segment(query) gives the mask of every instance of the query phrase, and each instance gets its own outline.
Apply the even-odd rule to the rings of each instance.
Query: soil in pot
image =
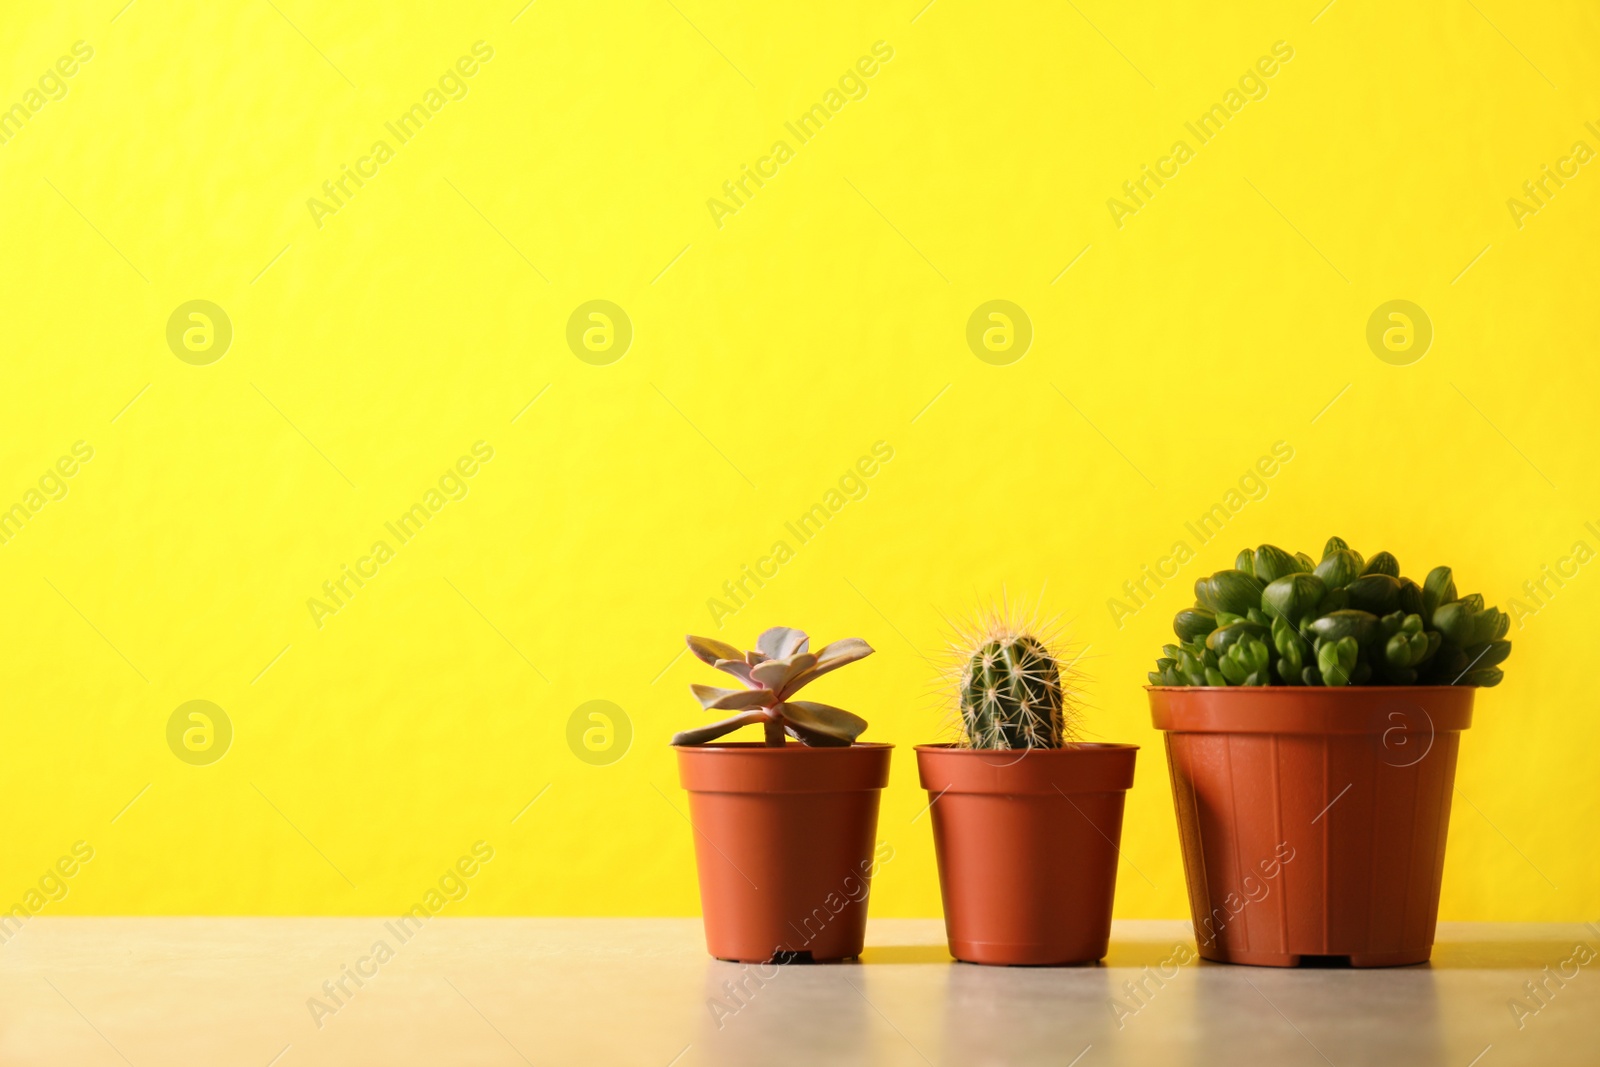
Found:
[[[1075,744],[1056,749],[983,750],[934,745],[916,747],[921,784],[928,792],[950,953],[958,960],[983,964],[1060,965],[1092,962],[1105,956],[1108,946],[1125,796],[1132,783],[1137,745]]]
[[[1164,731],[1197,943],[1202,957],[1216,961],[1271,966],[1334,962],[1366,967],[1422,963],[1429,959],[1434,937],[1460,731],[1470,726],[1473,687],[1149,687],[1154,725]]]
[[[688,791],[707,946],[713,957],[742,962],[817,962],[857,957],[862,951],[872,873],[893,851],[878,852],[874,846],[881,789],[887,784],[891,744],[860,743],[843,748],[731,743],[677,748],[681,785]]]

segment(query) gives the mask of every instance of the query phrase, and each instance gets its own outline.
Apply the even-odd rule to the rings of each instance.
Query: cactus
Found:
[[[1398,559],[1384,551],[1367,559],[1338,537],[1328,539],[1319,561],[1269,545],[1239,551],[1232,568],[1195,581],[1196,604],[1179,612],[1173,625],[1179,643],[1165,646],[1149,681],[1162,686],[1289,685],[1496,685],[1504,678],[1500,666],[1510,654],[1509,617],[1478,594],[1458,596],[1451,568],[1435,567],[1421,584],[1402,575]]]
[[[973,654],[961,682],[960,709],[964,731],[974,747],[987,749],[1056,748],[1062,744],[1064,725],[1062,692],[1058,668],[1053,657],[1035,637],[1025,634],[987,642]]]
[[[688,647],[700,660],[736,677],[742,684],[742,688],[721,688],[692,683],[691,690],[706,710],[737,710],[739,714],[707,726],[677,733],[671,740],[672,745],[699,745],[712,741],[747,725],[763,725],[765,745],[781,748],[787,735],[806,745],[820,747],[850,746],[867,727],[866,721],[853,713],[821,703],[790,700],[794,693],[818,677],[872,654],[874,650],[860,638],[838,640],[815,653],[810,652],[808,634],[789,627],[774,627],[759,635],[756,649],[746,651],[712,638],[687,636]]]
[[[1075,717],[1068,665],[1063,667],[1050,639],[1052,627],[1008,606],[959,627],[951,646],[953,661],[950,676],[954,684],[962,747],[984,749],[1059,748],[1073,740]],[[1182,624],[1200,639],[1217,623],[1210,611],[1197,612]]]

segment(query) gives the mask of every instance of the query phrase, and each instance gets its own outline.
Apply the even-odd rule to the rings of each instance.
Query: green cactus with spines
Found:
[[[1180,612],[1173,626],[1181,643],[1167,647],[1150,680],[1163,685],[1357,685],[1453,684],[1491,686],[1503,680],[1501,665],[1510,654],[1509,615],[1486,604],[1481,594],[1458,595],[1450,567],[1434,568],[1421,583],[1403,575],[1395,555],[1380,551],[1368,559],[1339,537],[1328,539],[1319,561],[1269,545],[1239,551],[1232,568],[1195,581],[1196,605]]]
[[[964,733],[970,747],[988,749],[1060,748],[1066,735],[1065,702],[1058,664],[1043,642],[1028,634],[998,636],[986,642],[973,653],[961,678],[959,704]]]

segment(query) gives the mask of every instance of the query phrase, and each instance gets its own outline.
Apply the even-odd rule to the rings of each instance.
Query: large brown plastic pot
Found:
[[[1202,957],[1215,961],[1270,966],[1297,966],[1309,957],[1337,957],[1358,968],[1426,963],[1433,945],[1459,737],[1471,721],[1473,687],[1148,687],[1154,725],[1164,731],[1197,943]]]
[[[878,862],[874,848],[880,793],[887,782],[892,745],[868,743],[846,747],[766,746],[749,742],[677,747],[681,786],[688,790],[707,946],[713,957],[742,962],[807,959],[822,961],[858,957],[863,949],[870,878]]]
[[[1132,783],[1137,745],[1077,744],[1058,749],[988,750],[929,745],[916,747],[921,785],[928,791],[949,949],[955,959],[981,964],[1061,965],[1096,961],[1107,953],[1125,795]]]

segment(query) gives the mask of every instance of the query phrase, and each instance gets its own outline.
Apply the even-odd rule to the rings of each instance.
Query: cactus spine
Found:
[[[988,640],[971,656],[960,682],[960,710],[964,732],[971,747],[988,749],[1055,748],[1062,746],[1066,729],[1063,691],[1057,664],[1042,642],[1027,633]]]

